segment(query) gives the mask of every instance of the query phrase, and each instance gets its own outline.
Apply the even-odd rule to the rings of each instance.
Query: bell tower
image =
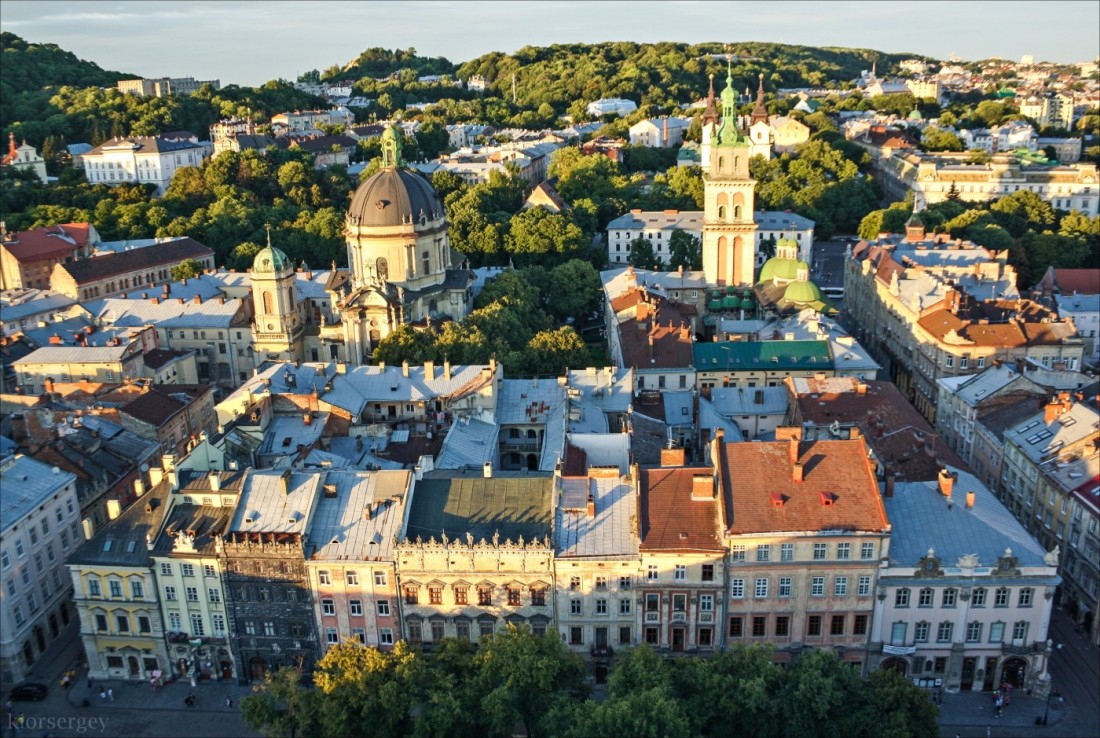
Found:
[[[267,246],[256,254],[251,274],[251,287],[254,307],[253,346],[257,364],[264,359],[291,361],[301,361],[303,356],[303,326],[299,317],[295,292],[295,274],[292,264],[283,252],[271,246],[270,235],[270,225],[266,225],[267,235]]]
[[[749,172],[750,142],[738,126],[736,114],[736,94],[732,86],[731,63],[728,56],[726,86],[721,95],[721,121],[710,142],[709,163],[704,172],[704,217],[702,247],[704,274],[709,286],[751,286],[754,282],[757,225],[754,221],[754,197],[755,183]]]

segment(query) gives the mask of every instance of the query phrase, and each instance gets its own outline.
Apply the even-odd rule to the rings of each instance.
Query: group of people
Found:
[[[1010,704],[1011,700],[1011,694],[1013,687],[1009,682],[1003,682],[999,690],[994,692],[995,717],[1002,717],[1004,707]]]

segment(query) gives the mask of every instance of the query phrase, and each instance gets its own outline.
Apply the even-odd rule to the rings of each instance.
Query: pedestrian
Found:
[[[226,704],[227,708],[232,709],[233,707],[233,701],[231,697],[227,695],[226,700]]]
[[[108,700],[112,702],[114,701],[113,688],[108,688],[106,693],[107,695]]]
[[[107,694],[105,689],[102,685],[99,688],[99,695],[102,703],[107,701]]]

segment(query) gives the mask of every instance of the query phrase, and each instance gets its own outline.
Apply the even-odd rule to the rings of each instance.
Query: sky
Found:
[[[52,43],[106,69],[148,77],[173,76],[252,86],[277,78],[295,80],[302,72],[347,63],[368,47],[415,48],[421,56],[443,56],[458,64],[494,50],[510,54],[523,46],[613,41],[697,43],[751,41],[872,49],[890,53],[909,52],[942,59],[954,54],[965,60],[999,57],[1018,61],[1026,53],[1038,60],[1071,63],[1100,57],[1100,4],[1094,0],[1007,0],[1000,2],[881,1],[758,2],[553,0],[369,1],[196,0],[169,2],[129,1],[3,0],[0,27],[31,42]]]

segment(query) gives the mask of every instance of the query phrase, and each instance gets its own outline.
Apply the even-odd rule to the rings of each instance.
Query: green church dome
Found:
[[[821,291],[813,282],[805,281],[796,281],[789,284],[786,289],[784,295],[784,300],[788,303],[803,305],[808,305],[812,303],[823,301],[823,296]]]
[[[792,282],[798,279],[799,270],[804,270],[808,275],[810,267],[805,261],[797,259],[773,257],[764,264],[760,272],[758,283],[766,283],[771,282],[775,279]]]
[[[281,273],[288,270],[292,270],[293,268],[287,256],[280,249],[268,246],[257,253],[251,270],[255,273]]]

